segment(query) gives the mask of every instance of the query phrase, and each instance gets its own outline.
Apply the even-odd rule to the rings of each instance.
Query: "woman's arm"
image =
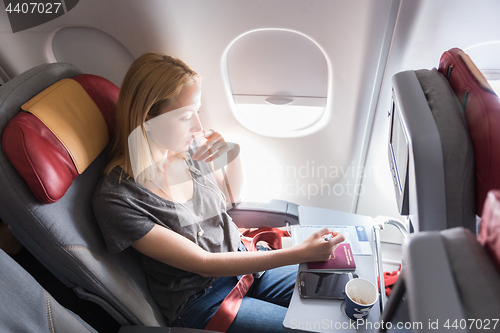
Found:
[[[234,203],[239,203],[241,199],[242,188],[244,183],[244,176],[243,167],[240,155],[240,147],[238,144],[225,141],[221,134],[212,130],[206,132],[205,137],[207,141],[201,145],[197,152],[193,154],[192,158],[199,161],[212,162],[218,166],[212,166],[219,187],[224,193],[228,201]],[[227,154],[227,159],[228,163],[226,167],[225,177],[222,171],[223,165],[217,164],[217,159],[224,154]]]
[[[310,236],[299,245],[282,250],[251,252],[235,252],[211,253],[204,250],[188,239],[162,226],[156,225],[151,231],[132,245],[137,250],[145,255],[174,267],[199,274],[205,277],[232,276],[247,274],[270,269],[282,266],[311,261],[326,261],[334,251],[338,244],[344,240],[342,234],[333,232],[334,236],[328,241],[324,241],[324,236],[332,232],[325,228],[318,231]]]

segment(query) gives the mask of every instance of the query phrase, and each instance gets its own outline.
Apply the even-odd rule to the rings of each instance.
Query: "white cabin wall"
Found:
[[[406,70],[438,67],[440,58],[443,52],[454,47],[458,47],[464,50],[476,44],[500,41],[500,21],[497,16],[500,11],[500,2],[495,0],[481,0],[472,2],[465,0],[442,0],[438,1],[430,0],[403,0],[398,18],[395,34],[374,122],[366,164],[366,168],[372,168],[377,171],[377,177],[364,177],[363,184],[366,190],[365,195],[360,196],[356,213],[373,216],[382,215],[397,217],[399,215],[397,210],[391,176],[389,169],[387,149],[389,124],[387,114],[391,102],[392,76],[398,72]],[[500,59],[500,54],[491,54],[490,57]]]

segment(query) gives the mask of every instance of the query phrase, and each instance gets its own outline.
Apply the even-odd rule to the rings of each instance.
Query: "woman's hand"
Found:
[[[296,246],[301,247],[299,252],[301,257],[301,262],[325,261],[328,260],[339,244],[345,240],[344,236],[340,233],[334,232],[326,228],[324,228],[315,232],[298,245]],[[333,235],[329,240],[325,240],[326,235]]]
[[[269,251],[247,251],[221,252],[211,253],[204,250],[193,242],[173,231],[156,224],[146,235],[132,244],[134,248],[145,255],[174,267],[199,274],[205,277],[228,276],[242,275],[283,266],[312,261],[327,261],[335,249],[344,239],[343,234],[332,232],[325,228],[314,233],[297,246],[281,250]],[[324,241],[327,235],[333,236],[330,240]]]
[[[210,162],[216,159],[224,154],[228,152],[234,153],[235,155],[231,160],[235,158],[238,153],[240,148],[238,144],[227,142],[225,140],[221,134],[212,130],[204,131],[204,135],[207,141],[201,145],[199,149],[192,155],[192,159],[197,161],[201,161]]]

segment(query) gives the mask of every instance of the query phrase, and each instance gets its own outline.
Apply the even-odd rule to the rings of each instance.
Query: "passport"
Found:
[[[331,256],[328,261],[314,262],[308,262],[307,265],[309,271],[338,271],[355,270],[356,266],[352,252],[351,247],[349,243],[340,243],[334,252]]]

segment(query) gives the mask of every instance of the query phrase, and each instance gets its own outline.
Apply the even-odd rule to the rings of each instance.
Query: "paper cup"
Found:
[[[371,282],[362,278],[355,278],[348,282],[345,287],[345,312],[348,317],[353,320],[366,319],[368,316],[370,310],[378,299],[378,294],[376,286]]]

